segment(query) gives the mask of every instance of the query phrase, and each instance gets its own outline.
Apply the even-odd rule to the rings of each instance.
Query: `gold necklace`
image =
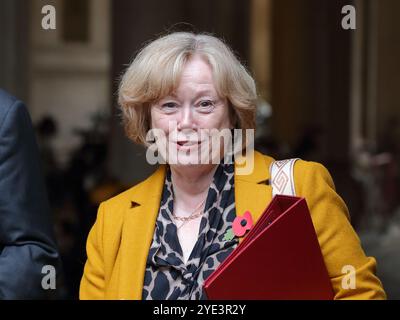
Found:
[[[175,220],[184,222],[179,226],[179,228],[181,227],[189,221],[190,221],[197,218],[203,214],[203,210],[197,212],[202,206],[205,202],[207,198],[207,196],[194,210],[189,216],[181,217],[177,216],[173,213],[172,212],[172,216],[174,219]]]

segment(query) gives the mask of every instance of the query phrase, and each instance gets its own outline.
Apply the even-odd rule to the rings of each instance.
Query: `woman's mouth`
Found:
[[[176,142],[178,146],[178,148],[186,148],[184,147],[189,148],[195,146],[200,145],[201,141],[195,141],[181,140],[183,141],[178,141]]]

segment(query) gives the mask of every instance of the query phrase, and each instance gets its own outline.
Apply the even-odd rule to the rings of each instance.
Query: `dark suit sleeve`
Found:
[[[46,290],[42,288],[42,279],[49,273],[41,269],[46,265],[52,265],[58,273],[60,269],[60,260],[53,237],[53,225],[48,204],[35,137],[30,118],[24,104],[16,100],[12,100],[7,97],[7,99],[0,99],[1,108],[0,117],[0,299],[45,299],[57,296],[57,290],[50,289]]]

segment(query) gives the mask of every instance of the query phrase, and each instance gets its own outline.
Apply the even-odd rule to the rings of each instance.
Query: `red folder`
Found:
[[[333,291],[307,205],[304,198],[290,196],[276,195],[257,222],[229,257],[224,260],[219,266],[206,280],[204,284],[204,289],[208,299],[215,300],[236,299],[273,300],[309,300],[329,300],[334,298]]]

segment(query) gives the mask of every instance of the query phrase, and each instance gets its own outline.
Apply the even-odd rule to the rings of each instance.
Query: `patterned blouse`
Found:
[[[159,212],[156,222],[155,231],[147,260],[142,299],[155,300],[175,300],[179,299],[192,300],[201,300],[207,298],[202,288],[205,280],[216,268],[236,247],[239,239],[223,240],[226,232],[231,227],[236,215],[234,193],[234,165],[221,163],[216,170],[208,192],[204,213],[200,223],[198,238],[186,264],[184,262],[182,250],[178,239],[176,226],[172,219],[173,205],[173,188],[171,180],[171,172],[169,168],[167,170]]]

